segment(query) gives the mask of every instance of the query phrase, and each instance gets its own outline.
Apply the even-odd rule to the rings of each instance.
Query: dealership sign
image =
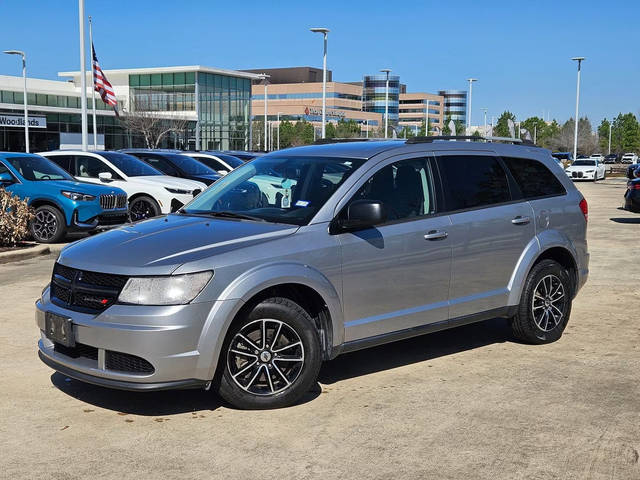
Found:
[[[24,128],[24,116],[8,115],[0,115],[0,127],[17,127]],[[42,116],[29,116],[28,118],[29,128],[47,128],[47,124],[46,117]]]

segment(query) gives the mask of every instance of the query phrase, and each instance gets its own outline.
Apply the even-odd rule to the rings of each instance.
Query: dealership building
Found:
[[[183,130],[167,135],[160,146],[196,149],[247,149],[248,145],[251,113],[251,83],[259,77],[252,73],[198,66],[175,66],[177,67],[103,70],[115,90],[120,116],[140,112],[157,117],[168,123],[182,119]],[[80,71],[59,73],[66,81],[27,78],[27,98],[29,113],[30,152],[75,147],[81,146],[81,83]],[[0,151],[24,151],[23,88],[23,77],[0,76]],[[103,103],[96,93],[98,148],[115,149],[145,145],[141,136],[124,128],[112,108]],[[89,144],[93,144],[91,88],[87,88]],[[91,72],[87,72],[87,85],[91,85]]]

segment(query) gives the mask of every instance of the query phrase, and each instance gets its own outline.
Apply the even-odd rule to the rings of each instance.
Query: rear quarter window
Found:
[[[512,157],[502,157],[505,163],[519,186],[524,198],[529,199],[550,196],[564,195],[567,191],[556,177],[542,162],[531,159]]]

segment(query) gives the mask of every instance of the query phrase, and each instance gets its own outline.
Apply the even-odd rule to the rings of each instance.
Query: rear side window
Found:
[[[536,160],[530,159],[510,157],[503,157],[503,160],[518,184],[523,195],[526,199],[550,196],[564,195],[566,191],[560,182],[550,170],[542,163]]]
[[[59,166],[68,172],[73,173],[71,169],[71,156],[65,155],[53,155],[49,156],[44,157],[54,162]]]
[[[495,157],[476,155],[453,155],[439,157],[439,166],[444,178],[448,209],[450,211],[481,207],[511,201],[511,196],[505,171]]]

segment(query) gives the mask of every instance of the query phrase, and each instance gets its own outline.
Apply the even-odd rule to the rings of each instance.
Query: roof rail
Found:
[[[318,139],[313,142],[313,145],[318,145],[338,143],[360,142],[365,141],[379,141],[385,139],[375,138],[365,138],[353,137],[351,138],[330,138]]]
[[[494,142],[500,142],[531,146],[538,146],[529,140],[507,137],[499,137],[489,136],[485,137],[479,136],[431,136],[427,137],[423,136],[419,136],[415,137],[412,137],[406,140],[405,144],[432,143],[436,141],[455,141],[460,140],[481,142],[485,142],[489,143]]]

